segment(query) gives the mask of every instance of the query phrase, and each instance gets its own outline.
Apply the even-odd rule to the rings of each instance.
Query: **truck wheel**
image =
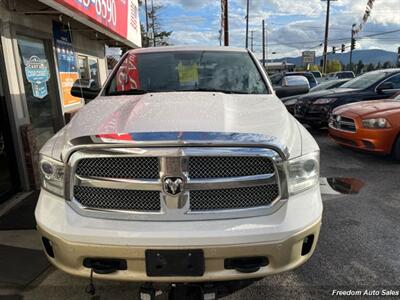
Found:
[[[395,160],[400,161],[400,134],[396,141],[393,148],[393,155],[394,159],[397,159]]]

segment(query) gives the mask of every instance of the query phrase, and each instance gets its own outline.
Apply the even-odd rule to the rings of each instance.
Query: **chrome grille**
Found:
[[[114,219],[173,220],[199,220],[213,218],[220,219],[236,217],[245,217],[266,215],[284,203],[277,200],[287,198],[287,190],[281,191],[281,181],[286,179],[284,164],[274,150],[262,148],[196,147],[173,148],[166,148],[102,149],[98,152],[89,149],[75,152],[69,161],[69,176],[70,188],[65,192],[68,203],[82,214],[96,217],[101,209],[101,217]],[[165,178],[182,179],[179,195],[172,195]],[[118,211],[130,211],[128,214]],[[218,214],[211,213],[218,210]]]
[[[351,132],[356,132],[356,127],[355,122],[354,120],[350,118],[337,115],[332,115],[330,122],[331,126],[338,129]]]
[[[147,211],[149,212],[160,211],[161,208],[160,203],[160,193],[156,191],[144,191],[116,189],[98,188],[78,186],[74,186],[74,195],[76,200],[83,206],[89,208],[101,209],[124,210]]]
[[[77,166],[76,174],[80,176],[93,177],[120,178],[131,179],[155,179],[159,178],[159,165],[157,157],[102,157],[100,158],[87,158],[80,160]]]
[[[275,173],[273,163],[268,157],[247,156],[249,157],[243,156],[200,156],[198,157],[190,157],[189,160],[188,172],[191,179],[219,178],[247,176]]]
[[[270,185],[258,186],[251,187],[227,189],[190,191],[190,206],[191,210],[196,211],[218,210],[229,209],[239,209],[266,206],[270,205],[275,200],[279,197],[279,188],[277,184]]]

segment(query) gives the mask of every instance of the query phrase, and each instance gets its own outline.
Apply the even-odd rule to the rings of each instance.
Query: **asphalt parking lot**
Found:
[[[330,177],[353,177],[364,181],[365,185],[361,192],[357,195],[324,196],[324,205],[323,224],[317,249],[313,257],[304,265],[293,271],[265,278],[225,298],[229,300],[240,299],[284,299],[291,297],[298,299],[316,299],[331,298],[332,290],[365,289],[369,291],[387,289],[400,290],[400,195],[399,191],[400,177],[400,164],[389,158],[370,155],[337,146],[327,135],[326,131],[312,131],[321,148],[321,176]],[[27,287],[21,290],[3,289],[0,295],[19,294],[25,299],[92,299],[84,292],[89,280],[73,277],[51,267]],[[135,299],[138,285],[130,283],[95,281],[98,293],[93,299]]]

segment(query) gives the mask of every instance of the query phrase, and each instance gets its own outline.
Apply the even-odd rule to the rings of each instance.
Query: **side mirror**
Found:
[[[308,93],[310,89],[310,86],[308,81],[306,77],[300,75],[298,76],[285,76],[282,80],[282,85],[275,88],[276,95],[280,98],[298,95]]]
[[[86,102],[86,100],[91,100],[95,99],[98,95],[100,91],[99,89],[92,89],[84,87],[75,87],[75,86],[71,88],[71,95],[75,97],[82,98],[84,98]]]
[[[87,102],[95,98],[96,98],[100,91],[95,81],[91,79],[79,79],[74,82],[72,89],[71,87],[71,95],[75,97],[82,98],[84,98],[86,102]]]
[[[386,90],[390,90],[394,89],[394,84],[391,82],[387,81],[378,86],[377,91],[377,92],[381,93],[385,91]]]

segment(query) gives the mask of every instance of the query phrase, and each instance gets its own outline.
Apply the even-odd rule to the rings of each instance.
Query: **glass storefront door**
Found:
[[[57,119],[59,119],[59,115],[57,112],[57,101],[56,97],[57,89],[54,83],[55,74],[50,60],[52,56],[47,48],[44,40],[19,35],[17,38],[19,51],[21,59],[21,68],[23,75],[26,99],[31,123],[33,128],[36,141],[36,149],[39,150],[49,138],[53,136],[57,128]]]
[[[1,69],[3,65],[0,62],[0,203],[1,203],[8,199],[19,187],[19,180],[14,151],[10,129],[10,125],[6,105],[5,92],[2,79],[2,74]],[[0,52],[0,56],[2,56],[1,51]]]

